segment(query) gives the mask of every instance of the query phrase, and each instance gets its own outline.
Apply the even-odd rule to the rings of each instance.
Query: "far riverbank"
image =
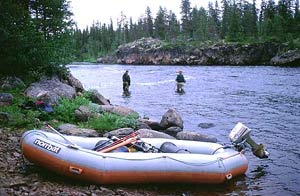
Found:
[[[189,66],[198,65],[264,65],[287,66],[300,66],[300,50],[296,49],[290,50],[287,44],[271,42],[246,44],[236,43],[224,43],[222,42],[209,45],[190,46],[186,45],[183,46],[174,44],[167,43],[158,39],[148,38],[144,38],[122,45],[111,55],[97,59],[97,63],[110,64],[146,65],[191,65]]]

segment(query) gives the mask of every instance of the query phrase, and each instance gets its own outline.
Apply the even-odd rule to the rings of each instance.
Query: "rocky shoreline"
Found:
[[[282,44],[270,42],[255,44],[223,43],[219,43],[207,46],[178,46],[167,43],[158,39],[148,38],[143,38],[132,42],[119,46],[113,55],[112,55],[97,59],[97,63],[110,64],[119,64],[142,65],[263,65],[286,66],[300,66],[300,50],[288,50],[287,44]]]

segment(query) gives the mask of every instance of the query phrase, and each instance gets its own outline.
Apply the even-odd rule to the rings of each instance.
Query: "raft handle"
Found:
[[[75,167],[71,166],[69,166],[69,170],[71,173],[80,174],[81,174],[83,170],[80,168]]]
[[[226,175],[226,179],[229,180],[233,178],[231,177],[233,177],[231,173],[227,174]]]

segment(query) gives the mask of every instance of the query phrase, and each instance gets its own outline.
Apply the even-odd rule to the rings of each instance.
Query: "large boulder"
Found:
[[[168,127],[176,126],[181,128],[182,130],[183,128],[183,121],[182,119],[176,110],[177,109],[171,108],[162,116],[162,118],[160,122],[160,126],[165,129],[170,128]]]
[[[13,100],[13,98],[14,98],[12,94],[8,93],[0,93],[0,106],[8,106],[12,104]]]
[[[75,88],[71,86],[61,82],[58,78],[54,77],[51,79],[44,79],[38,82],[32,83],[25,91],[25,95],[32,98],[37,98],[42,94],[47,94],[48,99],[50,104],[54,104],[57,103],[60,98],[68,98],[70,99],[75,97],[76,96],[76,92]]]

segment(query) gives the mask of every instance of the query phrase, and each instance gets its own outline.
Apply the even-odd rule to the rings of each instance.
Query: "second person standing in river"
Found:
[[[123,91],[124,95],[129,95],[129,88],[131,80],[129,75],[129,71],[127,70],[126,70],[122,77],[123,83]]]
[[[183,88],[186,81],[183,75],[181,70],[180,70],[176,78],[177,86],[177,92],[180,93],[184,93],[184,89]]]

